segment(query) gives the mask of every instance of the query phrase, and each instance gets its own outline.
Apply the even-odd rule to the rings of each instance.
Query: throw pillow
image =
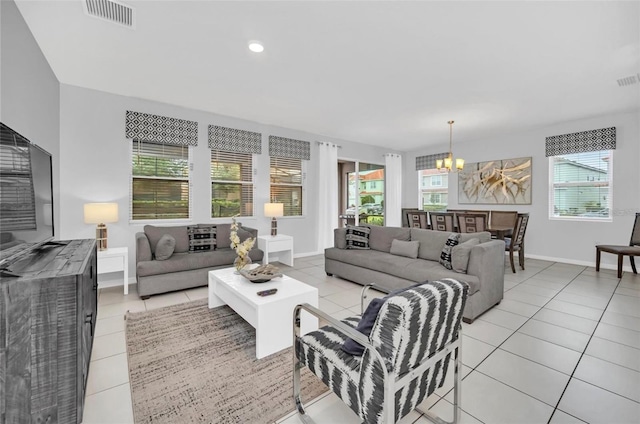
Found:
[[[155,260],[166,260],[170,258],[174,252],[176,241],[174,237],[168,234],[166,234],[161,237],[156,246],[155,255]]]
[[[212,251],[216,249],[216,225],[206,225],[200,224],[196,226],[187,226],[187,232],[189,240],[189,253]]]
[[[392,241],[390,252],[391,254],[401,256],[412,258],[414,259],[417,258],[420,244],[419,241],[405,241],[394,239]]]
[[[450,270],[452,269],[451,258],[451,253],[454,246],[458,245],[460,237],[460,233],[451,233],[447,239],[443,248],[441,254],[439,261],[440,265],[441,264],[446,268]]]
[[[373,298],[362,315],[361,319],[355,329],[366,336],[370,335],[380,310],[386,300],[393,296],[401,293],[421,284],[427,283],[425,282],[412,285],[408,287],[402,288],[391,292],[386,296],[382,298]],[[364,347],[352,339],[348,337],[342,345],[342,350],[345,352],[355,356],[361,356],[364,352]]]
[[[345,238],[346,240],[346,249],[370,249],[369,242],[370,228],[362,226],[355,226],[347,225]]]
[[[476,245],[480,244],[480,240],[477,238],[473,238],[457,245],[452,248],[451,259],[452,268],[455,272],[462,273],[467,273],[468,263],[470,255],[471,249]]]

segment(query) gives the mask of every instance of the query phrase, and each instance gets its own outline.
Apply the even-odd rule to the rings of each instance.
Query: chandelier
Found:
[[[448,157],[441,159],[436,160],[436,168],[439,170],[444,170],[448,172],[452,170],[453,166],[452,143],[452,127],[455,121],[451,120],[447,122],[450,126],[450,146],[449,150]],[[464,166],[464,159],[459,158],[455,160],[455,166],[456,170],[462,170]]]

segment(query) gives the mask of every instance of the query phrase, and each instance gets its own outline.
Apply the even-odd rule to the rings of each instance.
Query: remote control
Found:
[[[277,288],[273,288],[275,289],[271,289],[257,292],[257,295],[262,297],[272,295],[276,293],[277,292]]]

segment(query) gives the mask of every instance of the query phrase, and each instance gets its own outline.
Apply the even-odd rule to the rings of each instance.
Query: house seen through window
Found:
[[[550,217],[554,218],[595,219],[611,219],[612,189],[612,182],[611,175],[613,150],[608,150],[566,154],[549,157],[550,165]]]
[[[425,169],[418,171],[419,181],[419,190],[420,202],[419,204],[424,211],[442,211],[446,210],[448,203],[448,174],[442,172],[436,169]]]

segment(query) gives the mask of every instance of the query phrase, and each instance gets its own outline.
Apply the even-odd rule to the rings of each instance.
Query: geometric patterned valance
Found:
[[[198,136],[198,126],[197,122],[150,114],[131,111],[126,111],[126,126],[125,130],[126,138],[136,140],[175,145],[183,145],[197,146]]]
[[[310,158],[310,144],[309,142],[275,136],[269,136],[269,154],[271,157],[290,158],[309,160]]]
[[[436,160],[441,159],[448,157],[448,151],[443,153],[433,154],[429,155],[421,156],[416,157],[416,170],[435,169],[436,167]]]
[[[262,151],[262,141],[260,133],[230,128],[220,126],[208,125],[208,145],[210,149],[220,151],[240,153],[251,153],[260,154]]]
[[[616,149],[616,127],[605,128],[554,136],[546,137],[546,157],[561,155],[564,154],[608,150]]]

